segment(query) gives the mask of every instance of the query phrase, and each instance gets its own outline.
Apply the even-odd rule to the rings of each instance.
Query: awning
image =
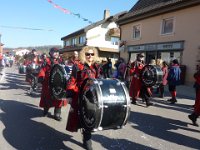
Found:
[[[119,53],[119,49],[107,48],[102,47],[98,47],[96,48],[100,51],[112,52]]]

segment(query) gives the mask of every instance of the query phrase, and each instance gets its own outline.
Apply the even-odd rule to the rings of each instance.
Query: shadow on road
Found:
[[[175,120],[149,114],[147,114],[139,112],[131,112],[129,120],[129,122],[136,124],[133,128],[140,131],[144,132],[144,133],[160,139],[188,147],[196,149],[199,149],[199,145],[200,141],[199,139],[187,136],[187,135],[176,133],[176,130],[183,130],[200,133],[200,131],[198,130],[192,129],[187,127],[188,123],[183,122],[179,120]]]
[[[170,103],[166,101],[168,100],[162,100],[154,99],[153,102],[156,102],[154,106],[155,107],[160,107],[162,110],[162,108],[169,109],[177,111],[184,112],[189,114],[192,113],[193,109],[194,108],[190,105],[180,103],[181,100],[178,100],[178,102],[174,104],[170,104]]]
[[[109,150],[131,150],[135,149],[142,150],[156,150],[152,148],[147,146],[136,143],[135,142],[124,139],[117,139],[109,138],[105,136],[101,135],[94,135],[92,139],[95,141],[100,142],[103,147]]]
[[[24,75],[11,73],[6,73],[5,76],[6,76],[5,79],[7,83],[1,83],[1,90],[6,90],[15,89],[19,89],[28,90],[28,86],[26,82],[22,80],[24,80]]]
[[[2,111],[0,115],[1,120],[3,123],[5,127],[5,129],[3,129],[3,135],[6,141],[12,146],[16,149],[23,150],[50,150],[54,149],[55,150],[61,150],[59,149],[65,150],[72,149],[63,144],[64,141],[69,141],[76,144],[82,147],[81,143],[77,141],[72,139],[71,136],[60,132],[52,128],[45,124],[32,120],[36,117],[41,117],[42,111],[37,108],[36,107],[36,106],[25,103],[17,102],[13,100],[4,100],[0,99],[0,107]]]

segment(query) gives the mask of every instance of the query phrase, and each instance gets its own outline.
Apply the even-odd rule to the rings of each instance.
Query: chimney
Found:
[[[104,10],[104,20],[110,17],[110,10]]]

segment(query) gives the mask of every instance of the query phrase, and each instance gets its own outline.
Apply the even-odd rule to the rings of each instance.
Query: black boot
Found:
[[[54,119],[58,121],[61,121],[62,120],[61,115],[61,108],[55,108],[54,111]]]
[[[151,103],[149,99],[144,100],[146,101],[146,106],[149,107],[147,106],[152,106],[153,105],[152,101]]]
[[[199,126],[196,122],[196,121],[198,117],[199,116],[194,113],[190,114],[192,115],[188,115],[188,118],[192,121],[194,126]]]
[[[87,150],[93,150],[92,145],[91,136],[91,132],[84,129],[83,128],[83,133],[82,131],[83,137],[83,147]]]
[[[160,86],[160,96],[158,97],[163,98],[164,98],[164,86],[162,86],[164,85]]]
[[[49,108],[44,108],[43,112],[43,116],[46,116],[44,117],[48,116],[48,112]]]
[[[177,102],[176,98],[172,98],[170,102],[170,104],[175,104]]]

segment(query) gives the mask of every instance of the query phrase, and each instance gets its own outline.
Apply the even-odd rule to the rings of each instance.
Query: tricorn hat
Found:
[[[145,56],[141,53],[139,53],[138,52],[137,57],[143,57]]]

